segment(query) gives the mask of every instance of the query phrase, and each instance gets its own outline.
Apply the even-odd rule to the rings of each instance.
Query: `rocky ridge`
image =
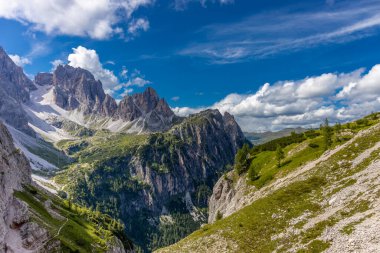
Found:
[[[26,113],[21,106],[22,103],[26,103],[30,100],[29,91],[37,89],[33,83],[24,73],[21,67],[17,66],[0,46],[0,117],[7,123],[14,126],[18,129],[33,135],[33,132],[28,125],[28,118]]]
[[[44,86],[52,86],[53,100],[52,102],[65,110],[70,111],[77,110],[85,116],[89,116],[91,119],[102,117],[114,121],[130,122],[133,126],[131,131],[140,132],[151,132],[167,130],[172,124],[175,117],[174,114],[164,99],[160,99],[155,91],[151,88],[147,88],[143,93],[130,95],[125,96],[118,106],[114,98],[104,92],[101,81],[95,79],[93,75],[87,70],[80,68],[75,68],[68,65],[63,66],[59,65],[53,73],[41,73],[37,74],[34,81],[37,85]],[[101,118],[98,121],[104,120]]]

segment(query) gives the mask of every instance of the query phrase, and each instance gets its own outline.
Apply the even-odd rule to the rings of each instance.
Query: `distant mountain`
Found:
[[[301,128],[303,127],[299,127],[297,128],[288,128],[278,131],[274,132],[270,131],[262,132],[245,132],[244,134],[248,140],[254,144],[255,145],[264,144],[262,143],[268,142],[275,139],[290,135],[293,132],[298,133],[302,133],[307,131],[309,129]]]

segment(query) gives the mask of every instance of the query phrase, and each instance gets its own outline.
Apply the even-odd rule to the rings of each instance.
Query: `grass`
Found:
[[[267,184],[275,178],[278,173],[282,176],[288,173],[312,160],[316,159],[322,155],[324,151],[322,147],[322,137],[317,137],[312,140],[307,140],[299,144],[293,144],[289,146],[284,149],[285,154],[290,153],[298,147],[304,146],[305,147],[291,156],[287,156],[282,162],[283,165],[278,169],[274,151],[265,151],[258,154],[252,161],[251,166],[255,167],[259,172],[259,178],[248,183],[255,186],[258,188],[260,188]],[[318,144],[318,147],[313,148],[305,144],[311,143]]]
[[[79,147],[77,151],[73,155],[74,158],[77,158],[80,163],[86,163],[104,160],[109,159],[116,156],[120,156],[128,153],[134,150],[141,145],[144,144],[147,139],[147,135],[143,135],[121,134],[123,133],[115,134],[105,133],[99,130],[94,136],[86,138],[82,138],[81,140],[67,140],[59,142],[57,146],[69,153],[70,147],[77,146]],[[81,149],[80,144],[84,142],[88,143]]]
[[[307,219],[317,216],[324,213],[325,203],[324,205],[326,191],[335,193],[356,183],[356,179],[349,178],[364,169],[373,161],[379,158],[380,151],[376,151],[352,169],[350,162],[360,154],[380,141],[380,130],[374,130],[358,138],[354,142],[333,155],[328,159],[318,164],[308,172],[309,177],[301,181],[295,181],[284,187],[258,199],[249,205],[230,216],[203,227],[178,243],[162,250],[166,252],[190,252],[201,248],[206,249],[210,246],[211,235],[220,235],[222,240],[234,248],[234,252],[270,252],[274,251],[285,252],[298,244],[298,252],[321,252],[329,248],[330,242],[321,241],[320,237],[327,228],[333,226],[338,222],[359,213],[363,213],[369,210],[371,204],[368,200],[360,199],[350,202],[340,211],[314,224],[306,230],[301,231],[301,233],[287,233],[287,236],[278,236],[289,228],[290,221],[306,213],[310,214]],[[260,178],[250,183],[257,187],[261,187],[277,177],[287,173],[320,156],[323,152],[320,137],[317,137],[307,141],[318,145],[308,145],[285,159],[292,160],[278,169],[274,157],[274,152],[266,151],[258,154],[252,163],[260,169]],[[351,126],[355,132],[365,129],[379,121],[369,120],[366,125]],[[343,229],[342,233],[351,233],[357,223],[352,223]],[[289,145],[284,149],[287,154],[302,144]],[[306,221],[299,221],[295,227],[302,230]],[[343,143],[349,139],[334,142],[331,148]]]
[[[17,191],[14,193],[15,197],[27,203],[32,214],[31,218],[39,224],[46,228],[49,232],[50,236],[55,236],[60,241],[63,252],[107,252],[107,247],[106,242],[110,240],[113,236],[112,232],[105,229],[99,221],[99,219],[104,219],[108,222],[112,222],[112,219],[95,213],[82,207],[70,203],[62,200],[57,197],[48,195],[31,186],[25,186],[25,191]],[[54,218],[48,211],[43,204],[48,199],[52,200],[51,209],[65,219]],[[59,235],[57,235],[58,231],[62,227]],[[66,223],[66,218],[68,219]]]

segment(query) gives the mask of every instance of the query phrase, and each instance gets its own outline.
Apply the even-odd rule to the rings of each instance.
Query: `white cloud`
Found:
[[[88,49],[82,46],[78,46],[77,48],[73,48],[73,53],[69,54],[68,59],[68,63],[70,66],[83,68],[89,71],[93,74],[95,78],[100,80],[102,82],[105,92],[116,97],[121,97],[132,92],[134,87],[143,87],[146,85],[151,83],[150,81],[145,79],[145,76],[141,74],[141,72],[135,69],[130,75],[127,68],[124,65],[120,73],[120,79],[115,75],[113,71],[106,68],[102,64],[96,51],[92,49]],[[56,60],[52,62],[53,66],[64,63],[60,60]]]
[[[267,83],[262,86],[257,92],[249,94],[231,94],[211,106],[207,108],[215,108],[223,112],[227,111],[235,116],[244,131],[250,131],[278,130],[283,128],[300,126],[307,127],[318,127],[325,117],[329,118],[331,122],[348,121],[361,117],[374,111],[380,111],[380,65],[376,65],[366,73],[363,69],[359,69],[350,73],[344,73],[340,74],[328,73],[295,81],[282,81],[271,85]],[[180,108],[176,107],[174,111],[177,115],[184,116],[206,108],[187,108],[189,107]]]
[[[191,114],[197,113],[203,110],[207,109],[207,107],[192,108],[188,107],[173,107],[175,108],[171,108],[176,115],[183,117],[187,116]]]
[[[380,64],[373,66],[371,70],[365,75],[361,79],[347,83],[343,88],[337,95],[338,99],[345,99],[350,101],[354,101],[358,103],[363,102],[367,102],[376,99],[380,97]]]
[[[380,29],[380,2],[372,0],[359,0],[355,1],[340,1],[330,5],[322,5],[307,11],[300,11],[298,7],[276,10],[276,12],[262,12],[233,23],[226,23],[209,25],[197,31],[197,40],[193,41],[186,47],[178,52],[180,55],[200,57],[206,59],[212,63],[219,64],[235,63],[255,58],[261,58],[281,53],[303,50],[309,48],[332,43],[338,44],[360,39],[377,34]]]
[[[140,18],[136,20],[132,20],[129,24],[128,29],[128,33],[133,34],[131,35],[136,35],[141,31],[146,31],[149,29],[150,25],[148,20],[141,18]]]
[[[23,67],[28,64],[31,64],[31,60],[29,58],[20,56],[16,54],[14,55],[9,55],[9,56],[15,64],[21,67]]]
[[[57,59],[55,60],[50,62],[52,65],[52,70],[51,68],[52,73],[59,65],[64,65],[64,61],[59,59]]]
[[[214,3],[216,2],[222,4],[229,4],[234,3],[234,0],[174,0],[173,5],[174,9],[178,11],[182,11],[186,9],[189,4],[193,2],[197,2],[201,4],[203,7],[207,7],[207,3]]]
[[[146,85],[152,83],[148,80],[143,79],[145,78],[139,77],[134,77],[128,81],[127,86],[131,86],[144,87]]]
[[[128,21],[136,10],[143,6],[147,6],[153,3],[154,0],[73,0],[70,1],[62,0],[51,1],[49,0],[12,0],[11,4],[8,0],[0,0],[0,17],[8,19],[13,19],[30,26],[32,30],[44,32],[48,34],[59,34],[79,36],[87,36],[96,39],[103,39],[111,37],[114,34],[122,32],[122,28],[116,25]]]
[[[99,59],[99,57],[96,51],[91,49],[88,49],[82,46],[78,46],[77,48],[73,48],[73,53],[69,54],[68,59],[68,63],[70,66],[83,68],[91,72],[95,77],[95,78],[100,80],[103,84],[103,88],[107,91],[111,90],[119,84],[119,80],[111,70],[105,69]]]
[[[181,98],[179,96],[175,96],[170,99],[173,101],[177,101]]]

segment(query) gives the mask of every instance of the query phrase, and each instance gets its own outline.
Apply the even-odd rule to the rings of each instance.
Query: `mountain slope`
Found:
[[[26,158],[19,149],[15,148],[11,135],[4,125],[0,122],[0,154],[2,158],[0,162],[0,213],[0,252],[7,252],[96,252],[125,252],[123,244],[114,234],[122,238],[127,250],[133,250],[132,246],[125,236],[123,238],[122,226],[114,221],[109,217],[91,211],[49,194],[31,182],[31,168]],[[116,226],[106,226],[110,223],[118,224]]]
[[[203,227],[198,231],[176,244],[157,252],[271,252],[275,251],[288,252],[342,252],[376,252],[379,240],[379,215],[380,174],[378,169],[380,154],[380,126],[377,113],[363,120],[343,126],[343,130],[336,130],[334,136],[340,141],[335,141],[331,150],[324,152],[322,156],[317,155],[305,164],[286,171],[286,167],[278,169],[278,174],[264,186],[255,186],[255,181],[241,182],[246,180],[246,174],[234,179],[232,174],[220,179],[219,183],[215,186],[213,195],[219,194],[219,197],[214,196],[214,201],[224,201],[227,206],[235,206],[235,212],[218,215],[218,220],[214,223]],[[305,144],[301,143],[288,148],[289,160],[296,150],[302,152],[300,147]],[[229,185],[230,189],[218,190],[224,180],[231,180],[235,183]],[[222,194],[232,195],[242,191],[246,191],[237,198],[220,198]],[[269,164],[262,169],[269,169]],[[348,142],[350,134],[352,138]]]
[[[232,164],[236,150],[244,143],[245,139],[239,127],[230,114],[221,115],[218,110],[209,110],[189,117],[166,132],[147,135],[110,134],[106,132],[99,132],[95,135],[86,139],[70,141],[62,141],[58,145],[80,162],[58,176],[56,182],[66,185],[65,188],[76,201],[108,213],[115,217],[120,217],[125,223],[130,236],[147,249],[174,242],[195,229],[206,219],[204,212],[200,209],[205,207],[212,187],[218,177],[225,171],[228,164]],[[159,227],[165,225],[165,217],[172,221],[174,215],[191,224],[182,234],[171,234],[167,241],[157,242],[152,236],[160,236]],[[142,228],[140,224],[147,220],[151,221]],[[106,177],[108,180],[99,180]]]

